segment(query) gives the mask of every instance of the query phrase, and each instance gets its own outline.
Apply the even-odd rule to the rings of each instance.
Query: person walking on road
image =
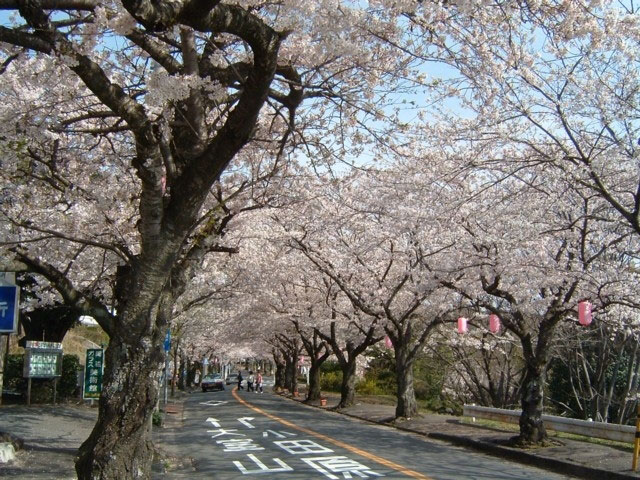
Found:
[[[263,393],[263,380],[262,375],[260,371],[258,371],[257,374],[255,382],[255,393],[259,392],[258,391],[258,389],[261,394]]]
[[[247,391],[249,392],[254,391],[254,378],[253,371],[249,371],[249,375],[247,379]]]
[[[243,378],[241,372],[239,372],[238,375],[237,379],[238,381],[238,390],[244,389],[243,388],[242,384]]]

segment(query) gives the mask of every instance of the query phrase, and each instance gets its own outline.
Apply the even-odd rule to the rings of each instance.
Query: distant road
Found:
[[[260,394],[243,391],[233,392],[228,389],[222,392],[196,393],[190,395],[185,405],[185,422],[183,428],[174,432],[171,440],[177,454],[191,459],[189,473],[177,471],[153,478],[159,479],[197,478],[234,479],[256,476],[263,478],[287,480],[373,478],[453,480],[465,479],[510,480],[557,480],[570,478],[473,452],[385,426],[374,425],[320,409],[305,406],[270,393]]]

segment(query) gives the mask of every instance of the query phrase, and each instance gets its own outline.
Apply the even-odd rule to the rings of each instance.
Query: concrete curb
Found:
[[[13,444],[9,442],[0,443],[0,463],[6,463],[15,459],[15,450]]]

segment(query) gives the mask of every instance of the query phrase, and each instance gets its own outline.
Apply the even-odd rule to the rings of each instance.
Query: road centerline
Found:
[[[422,480],[433,480],[433,479],[419,472],[414,471],[396,463],[349,444],[307,428],[295,424],[287,420],[272,414],[256,406],[241,398],[237,393],[237,389],[233,388],[232,393],[234,399],[243,405],[257,413],[280,423],[286,426],[313,436],[333,444],[391,469],[397,471],[410,477]]]

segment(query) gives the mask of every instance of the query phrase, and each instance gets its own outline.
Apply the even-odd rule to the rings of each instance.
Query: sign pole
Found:
[[[32,381],[31,377],[28,378],[27,387],[27,406],[30,406],[31,394],[31,389]]]
[[[637,409],[637,413],[636,430],[635,434],[633,455],[632,466],[632,470],[635,471],[637,470],[638,457],[640,453],[640,402],[638,402]]]
[[[164,402],[165,408],[168,402],[168,384],[169,362],[169,357],[168,352],[165,352],[165,367],[163,395]]]
[[[164,389],[163,395],[165,408],[168,402],[168,388],[169,366],[169,353],[171,345],[171,331],[169,327],[165,336],[164,345],[165,358],[164,381]]]
[[[4,342],[4,336],[0,335],[0,405],[2,405],[2,395],[3,389],[4,373],[6,362],[7,355],[9,347],[9,334],[7,334],[7,343]]]

